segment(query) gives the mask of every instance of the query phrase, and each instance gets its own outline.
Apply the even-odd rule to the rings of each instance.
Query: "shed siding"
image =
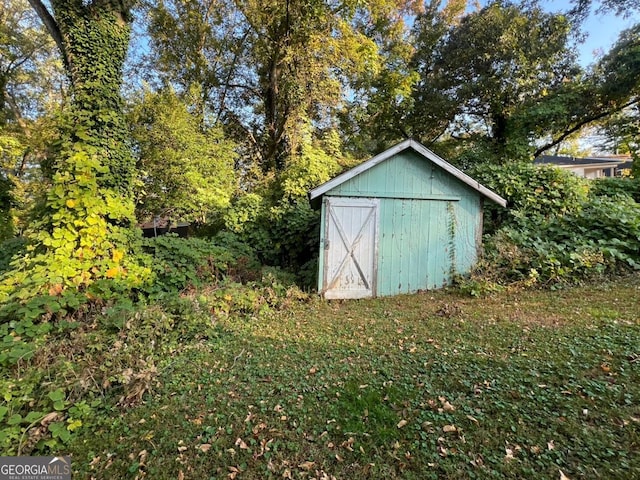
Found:
[[[441,287],[451,281],[451,272],[467,272],[476,261],[482,214],[480,195],[469,187],[434,164],[409,149],[396,155],[388,161],[381,163],[326,192],[325,196],[366,197],[380,197],[379,220],[377,295],[385,296]],[[323,284],[324,237],[320,246],[320,288]],[[322,220],[326,221],[326,209],[323,201]]]
[[[320,243],[319,247],[318,268],[318,292],[322,292],[324,285],[325,255],[326,241],[325,237],[326,227],[326,209],[325,200],[324,197],[321,208],[320,227]]]
[[[396,293],[408,293],[423,289],[439,287],[444,283],[449,270],[447,259],[447,229],[441,227],[446,226],[447,210],[447,202],[423,200],[387,200],[381,204],[380,214],[381,220],[378,270],[379,274],[378,291],[379,295],[390,295]]]
[[[464,184],[437,166],[413,151],[407,150],[396,155],[389,161],[383,162],[338,186],[329,191],[325,195],[346,196],[386,196],[399,198],[408,197],[421,198],[427,196],[442,196],[446,198],[453,196],[468,195],[478,196],[477,194]]]

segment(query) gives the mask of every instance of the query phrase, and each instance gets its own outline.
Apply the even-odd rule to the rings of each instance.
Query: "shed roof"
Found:
[[[506,208],[507,201],[499,195],[481,184],[458,169],[415,140],[410,139],[402,142],[379,154],[367,161],[349,170],[321,185],[313,189],[309,193],[309,198],[312,204],[317,204],[320,197],[330,190],[342,184],[375,166],[385,161],[404,150],[411,149],[432,162],[485,197]]]

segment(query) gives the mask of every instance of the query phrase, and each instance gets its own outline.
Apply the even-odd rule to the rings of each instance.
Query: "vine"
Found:
[[[44,195],[38,221],[33,224],[27,233],[28,245],[24,255],[11,261],[11,268],[0,280],[0,318],[41,319],[59,313],[64,314],[87,302],[105,302],[127,296],[151,279],[151,272],[139,250],[141,234],[135,225],[133,190],[135,163],[127,143],[128,135],[124,118],[120,93],[122,71],[130,37],[128,10],[122,2],[72,2],[53,0],[53,17],[40,2],[34,2],[44,10],[42,17],[60,47],[71,86],[71,104],[59,120],[59,139],[53,146],[49,172],[50,187]]]
[[[456,275],[457,271],[456,264],[456,244],[455,239],[457,231],[456,226],[456,215],[454,202],[448,200],[447,205],[447,230],[449,241],[449,248],[448,248],[450,267],[450,277],[453,279]]]

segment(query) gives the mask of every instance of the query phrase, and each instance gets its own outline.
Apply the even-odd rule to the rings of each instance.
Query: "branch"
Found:
[[[68,56],[66,50],[61,32],[57,23],[47,8],[42,2],[41,0],[28,0],[30,4],[42,21],[55,42],[59,49],[66,69],[68,70],[70,65]]]
[[[559,137],[537,149],[534,153],[534,159],[542,153],[551,148],[552,148],[560,143],[572,134],[575,133],[585,126],[596,121],[615,113],[635,104],[640,103],[640,98],[636,98],[618,107],[604,111],[582,120],[572,127],[565,130]]]
[[[16,122],[21,129],[26,138],[31,138],[31,130],[24,118],[16,100],[9,92],[5,90],[4,94],[4,98],[5,102],[9,105],[9,108],[13,115]]]

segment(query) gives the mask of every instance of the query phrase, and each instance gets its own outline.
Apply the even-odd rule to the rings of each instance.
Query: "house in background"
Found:
[[[174,221],[166,217],[155,217],[152,219],[139,225],[143,232],[143,237],[148,238],[152,238],[169,233],[174,233],[181,237],[188,237],[190,224],[186,222]]]
[[[310,191],[309,196],[312,206],[321,209],[321,224],[318,287],[320,293],[328,299],[386,296],[442,287],[452,281],[455,275],[468,273],[477,260],[482,237],[483,201],[487,199],[504,207],[506,200],[477,182],[417,142],[407,140]]]
[[[596,178],[617,176],[619,167],[630,159],[629,158],[620,156],[608,157],[590,157],[580,158],[568,156],[549,156],[546,155],[535,158],[534,165],[550,165],[566,169],[579,176],[592,179]]]

